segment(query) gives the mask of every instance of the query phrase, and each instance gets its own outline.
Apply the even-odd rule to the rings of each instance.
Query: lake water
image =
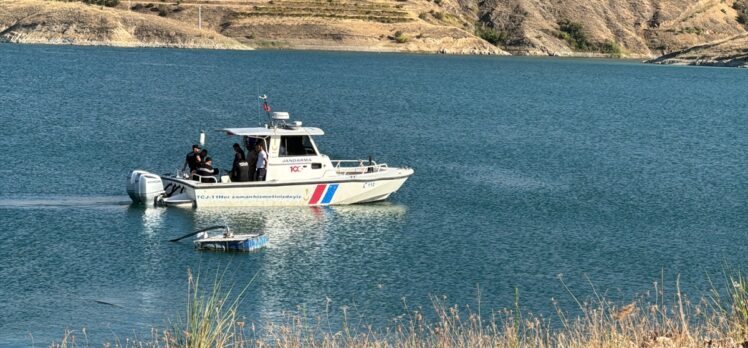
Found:
[[[256,323],[283,322],[287,312],[339,317],[344,307],[360,322],[383,327],[411,308],[430,308],[431,296],[445,296],[447,304],[474,305],[480,300],[483,310],[513,307],[516,288],[523,309],[553,317],[553,299],[570,312],[575,308],[559,277],[581,299],[591,295],[592,287],[623,304],[653,289],[652,283],[664,278],[671,287],[679,274],[683,289],[694,299],[705,293],[707,274],[719,276],[724,264],[747,267],[748,235],[748,70],[655,66],[623,61],[310,52],[235,52],[192,50],[26,46],[0,45],[0,145],[6,157],[0,169],[0,241],[0,346],[23,346],[59,340],[67,329],[86,329],[91,342],[146,336],[180,314],[185,300],[188,267],[210,282],[216,271],[225,271],[224,283],[244,286],[255,276],[239,312]],[[159,209],[132,206],[125,192],[125,176],[136,167],[165,173],[179,166],[201,129],[208,130],[207,146],[220,168],[230,166],[232,139],[211,130],[224,127],[257,125],[257,92],[268,94],[272,107],[327,131],[317,144],[333,158],[366,158],[415,168],[416,173],[387,203],[323,208]],[[195,252],[189,240],[174,244],[166,241],[199,228],[225,222],[238,229],[267,231],[271,245],[256,255]]]

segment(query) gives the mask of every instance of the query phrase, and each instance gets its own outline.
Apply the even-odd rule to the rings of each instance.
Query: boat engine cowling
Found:
[[[127,190],[128,194],[135,203],[152,203],[156,197],[164,193],[163,183],[161,179],[158,175],[142,170],[134,170],[130,175],[127,182]]]

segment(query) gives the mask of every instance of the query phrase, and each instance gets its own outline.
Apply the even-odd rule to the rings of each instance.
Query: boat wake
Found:
[[[73,207],[91,207],[114,206],[119,206],[130,205],[131,202],[128,196],[46,196],[40,197],[20,197],[0,198],[0,208],[50,208]]]

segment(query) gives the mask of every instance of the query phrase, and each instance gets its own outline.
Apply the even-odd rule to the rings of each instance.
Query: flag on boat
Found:
[[[262,107],[265,112],[269,113],[271,110],[271,108],[267,101],[267,97],[266,95],[262,95],[258,97],[263,101]]]

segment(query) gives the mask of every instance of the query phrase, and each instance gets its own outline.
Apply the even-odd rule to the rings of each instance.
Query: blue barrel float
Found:
[[[249,252],[261,250],[267,246],[268,242],[268,237],[264,234],[223,234],[225,235],[199,237],[193,241],[197,250],[232,251]]]

